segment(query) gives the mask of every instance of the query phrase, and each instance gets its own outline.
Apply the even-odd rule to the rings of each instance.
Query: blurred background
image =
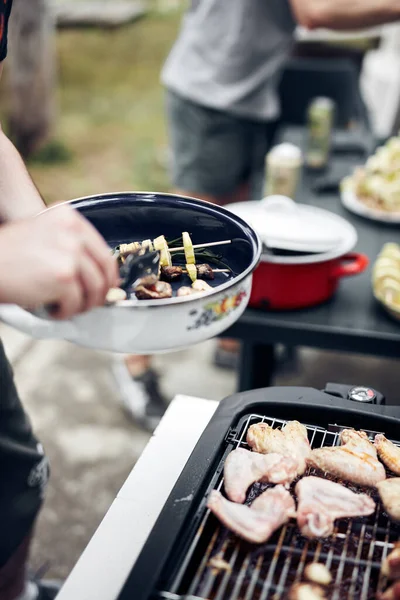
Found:
[[[170,191],[171,187],[168,172],[169,155],[166,138],[160,69],[176,36],[186,4],[184,0],[99,0],[72,1],[16,0],[9,42],[10,53],[1,93],[2,122],[26,160],[33,179],[48,204],[86,195],[122,190]],[[52,462],[52,477],[45,509],[42,513],[32,559],[35,567],[48,563],[51,576],[66,577],[91,537],[151,435],[135,425],[123,412],[111,372],[109,355],[78,348],[64,342],[36,341],[0,324],[0,332],[13,365],[19,390]],[[378,138],[386,138],[399,128],[400,72],[398,58],[400,51],[396,26],[372,36],[330,40],[299,34],[298,56],[351,54],[359,66],[359,81],[374,132]],[[358,384],[368,371],[368,384],[388,395],[397,393],[395,360],[302,349],[293,368],[282,368],[277,375],[277,383],[323,386],[330,379]],[[213,341],[187,351],[156,358],[155,364],[162,377],[162,388],[169,399],[179,393],[220,400],[236,389],[236,372],[218,369],[212,362]]]

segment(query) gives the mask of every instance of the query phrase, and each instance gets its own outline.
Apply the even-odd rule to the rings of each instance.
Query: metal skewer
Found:
[[[228,244],[232,243],[232,240],[225,240],[223,241],[213,242],[201,244],[193,245],[193,249],[203,248],[221,245]],[[182,247],[178,247],[170,248],[168,250],[169,252],[184,251],[185,249],[183,246]]]

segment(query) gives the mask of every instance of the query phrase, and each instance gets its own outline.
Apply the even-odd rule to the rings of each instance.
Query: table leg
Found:
[[[267,387],[271,385],[274,372],[275,362],[275,354],[273,345],[259,344],[243,341],[242,344],[239,371],[238,391],[246,391],[259,388]]]

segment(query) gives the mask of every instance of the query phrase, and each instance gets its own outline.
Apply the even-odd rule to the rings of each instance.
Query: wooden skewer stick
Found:
[[[215,246],[221,245],[228,244],[232,243],[232,240],[223,240],[225,241],[221,241],[208,243],[193,245],[193,249],[210,247]],[[169,252],[184,251],[185,249],[183,246],[182,247],[170,248],[169,247]]]
[[[212,272],[215,273],[229,273],[232,271],[229,269],[212,269]],[[182,273],[187,273],[187,270],[183,269]],[[180,265],[176,265],[174,266],[178,266]]]

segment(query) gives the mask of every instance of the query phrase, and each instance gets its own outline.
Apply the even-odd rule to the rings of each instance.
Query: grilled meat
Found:
[[[200,279],[213,280],[215,276],[214,275],[213,269],[208,264],[204,263],[205,264],[200,264],[196,265],[197,275],[198,278]]]
[[[162,281],[171,282],[177,280],[182,276],[183,272],[183,268],[179,266],[162,266],[160,270],[160,278]]]
[[[294,458],[298,461],[298,469],[297,474],[302,475],[306,468],[306,461],[310,454],[311,450],[308,439],[306,427],[297,421],[290,421],[281,429],[275,429],[266,423],[258,423],[250,426],[247,435],[247,442],[254,451],[265,454],[276,453]]]
[[[382,564],[381,571],[382,575],[390,579],[400,579],[400,544],[398,543],[389,555],[385,559]]]
[[[375,447],[378,453],[379,458],[383,461],[387,468],[397,475],[400,475],[400,448],[394,444],[389,440],[382,434],[377,434],[374,441]]]
[[[400,600],[400,582],[396,582],[384,592],[377,595],[377,600]]]
[[[224,469],[224,484],[226,493],[229,499],[235,502],[243,503],[246,498],[246,492],[250,485],[258,481],[280,484],[287,484],[294,480],[297,474],[298,462],[294,459],[290,457],[284,457],[276,453],[272,453],[267,455],[249,451],[242,448],[238,448],[230,452],[225,462]]]
[[[235,503],[225,499],[219,491],[213,490],[208,499],[207,506],[224,525],[240,537],[252,543],[264,543],[268,540],[275,530],[288,521],[295,513],[295,506],[293,498],[283,486],[279,485],[265,491],[255,499],[251,506]]]
[[[377,486],[385,511],[388,513],[389,517],[395,521],[400,521],[400,478],[389,478],[377,484]]]
[[[326,595],[324,589],[318,585],[310,583],[294,583],[289,592],[288,600],[322,600],[326,598]]]
[[[147,286],[142,283],[135,288],[135,294],[138,299],[153,299],[172,298],[172,289],[170,284],[166,282],[158,281],[156,283]]]
[[[375,502],[367,494],[357,494],[337,483],[317,477],[310,476],[302,479],[296,484],[295,491],[298,499],[297,522],[302,534],[306,537],[326,537],[332,534],[335,519],[346,517],[366,516],[372,514],[375,509]]]
[[[356,484],[373,487],[386,478],[386,473],[382,464],[378,461],[375,447],[369,440],[365,432],[352,430],[343,430],[340,435],[341,446],[328,447],[324,447],[313,450],[308,459],[308,464],[334,476]]]

